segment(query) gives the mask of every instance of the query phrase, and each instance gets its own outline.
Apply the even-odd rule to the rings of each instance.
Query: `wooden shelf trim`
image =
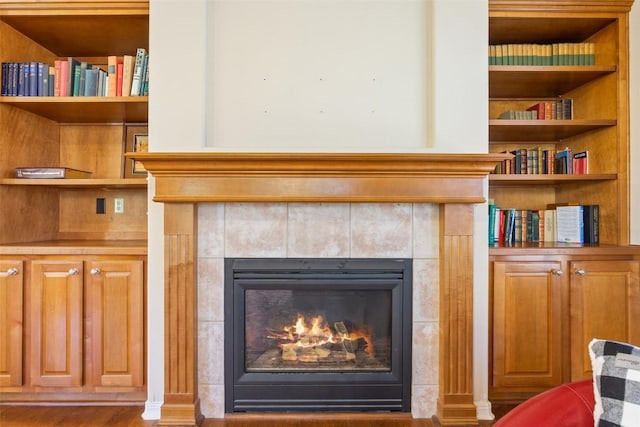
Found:
[[[0,97],[0,104],[8,104],[60,123],[110,123],[133,122],[148,122],[148,97]]]
[[[21,255],[107,255],[114,256],[147,255],[147,240],[53,240],[51,241],[44,241],[17,243],[0,245],[0,255],[8,255],[12,256]]]
[[[0,3],[0,15],[33,14],[41,15],[74,14],[94,15],[115,14],[149,14],[149,0],[138,0],[116,1],[105,0],[89,1],[60,1],[40,0],[38,1],[4,1]]]
[[[489,178],[491,185],[498,186],[521,185],[554,185],[575,182],[598,181],[609,181],[617,179],[617,174],[490,174]]]
[[[617,120],[510,120],[494,119],[489,121],[489,139],[491,142],[504,141],[528,141],[533,139],[543,141],[558,141],[590,131],[617,125]]]
[[[585,9],[595,13],[624,13],[629,12],[634,0],[557,0],[553,1],[549,0],[489,0],[489,8],[490,12],[497,12],[501,11],[510,12],[545,12],[558,11],[570,13],[573,12],[580,12],[584,13]]]
[[[6,178],[0,180],[0,185],[27,186],[42,186],[53,187],[76,188],[147,188],[147,178],[117,179],[119,178],[111,179],[28,179]]]

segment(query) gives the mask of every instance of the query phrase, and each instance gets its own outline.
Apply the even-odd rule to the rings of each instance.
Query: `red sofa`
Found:
[[[594,427],[594,399],[593,380],[587,380],[560,385],[533,397],[520,404],[494,423],[493,427]]]

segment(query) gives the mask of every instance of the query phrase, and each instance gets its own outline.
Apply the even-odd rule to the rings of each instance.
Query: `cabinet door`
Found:
[[[22,386],[23,328],[23,264],[21,260],[11,261],[0,260],[0,387]]]
[[[592,378],[591,363],[588,352],[588,344],[594,338],[620,341],[640,345],[640,281],[639,277],[640,261],[578,261],[570,263],[571,341],[572,354],[571,367],[572,380]]]
[[[47,260],[36,260],[31,265],[30,314],[31,353],[29,358],[31,367],[30,382],[34,386],[73,387],[82,386],[83,368],[83,261],[72,262]]]
[[[91,365],[92,385],[95,391],[130,391],[144,385],[144,279],[143,260],[98,261],[91,261],[91,266],[87,289],[87,320],[90,330]]]
[[[493,262],[493,304],[492,308],[493,322],[492,351],[492,393],[535,393],[562,383],[562,350],[561,346],[562,334],[562,294],[563,282],[560,262]]]

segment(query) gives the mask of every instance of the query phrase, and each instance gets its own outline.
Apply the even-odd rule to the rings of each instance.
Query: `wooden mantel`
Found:
[[[131,153],[127,155],[143,162],[144,166],[155,178],[154,201],[165,203],[165,392],[159,425],[197,426],[202,422],[198,394],[196,321],[197,317],[196,272],[197,204],[204,202],[374,202],[435,203],[440,205],[440,237],[439,392],[436,419],[442,425],[477,425],[476,410],[473,397],[473,310],[473,204],[485,201],[485,179],[498,162],[510,156],[502,154],[420,154],[308,153],[200,153]]]

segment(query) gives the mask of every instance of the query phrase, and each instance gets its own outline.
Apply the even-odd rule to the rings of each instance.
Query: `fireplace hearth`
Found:
[[[394,411],[410,411],[411,369],[411,296],[412,262],[408,259],[353,259],[231,258],[225,260],[225,412]]]

